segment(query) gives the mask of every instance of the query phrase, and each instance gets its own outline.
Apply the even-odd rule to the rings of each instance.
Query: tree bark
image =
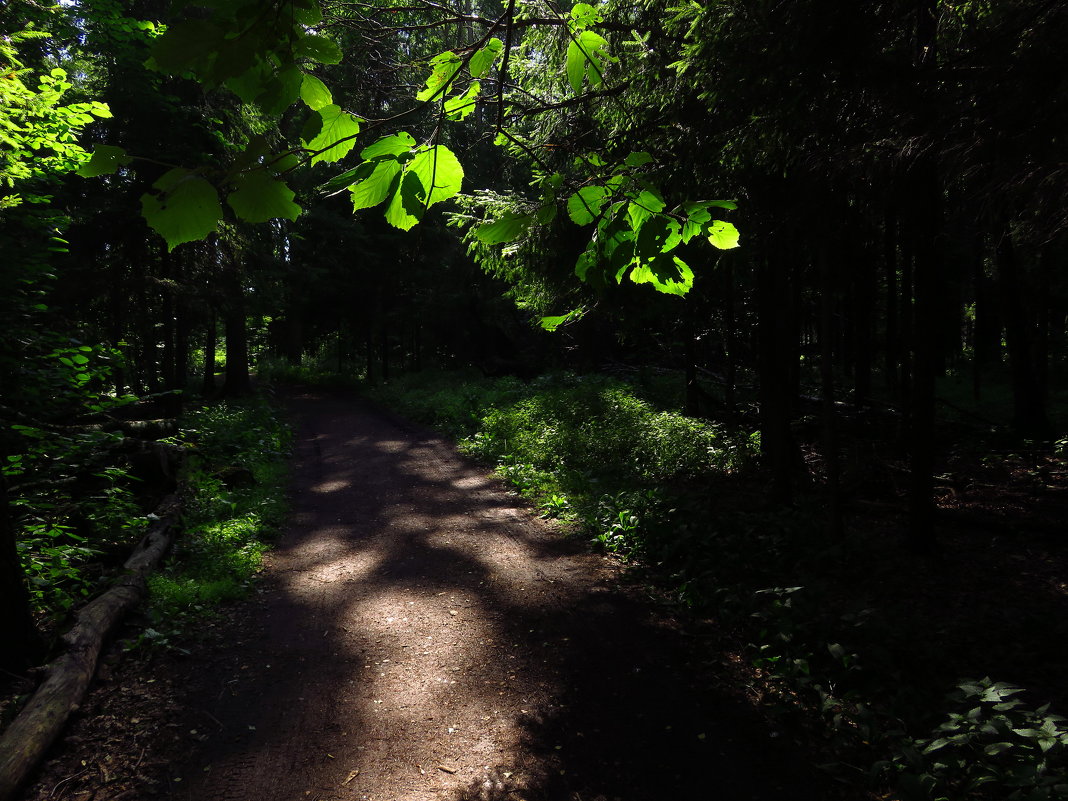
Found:
[[[1010,232],[1006,228],[997,247],[998,282],[1005,327],[1005,336],[1010,362],[1013,396],[1013,427],[1023,436],[1042,438],[1050,434],[1050,426],[1045,407],[1045,401],[1034,363],[1032,337],[1024,307],[1022,281]]]
[[[897,215],[893,209],[888,209],[885,214],[883,234],[884,260],[886,291],[884,364],[886,388],[892,400],[897,400],[899,392],[899,372],[900,355],[898,286],[897,277],[898,268],[897,249]]]
[[[790,400],[791,374],[789,337],[794,333],[791,326],[783,324],[791,302],[790,289],[784,261],[763,257],[758,266],[758,324],[761,444],[761,449],[768,462],[771,474],[770,492],[773,502],[786,505],[793,502],[793,446],[790,425],[791,404]]]
[[[205,332],[204,357],[202,387],[202,394],[206,397],[213,395],[216,389],[215,382],[217,338],[217,322],[215,312],[211,310]]]
[[[18,553],[15,531],[8,500],[6,477],[0,476],[0,608],[6,611],[0,615],[0,642],[5,644],[0,651],[0,668],[10,672],[17,672],[32,663],[40,647],[39,637],[31,615],[30,601],[21,562]]]
[[[827,519],[827,534],[831,540],[842,539],[844,528],[841,502],[840,467],[838,448],[837,417],[835,408],[834,351],[834,330],[833,309],[835,298],[835,282],[825,247],[820,249],[819,260],[820,281],[822,285],[820,309],[820,354],[821,400],[824,460],[826,473]]]
[[[8,801],[51,744],[57,739],[71,713],[80,702],[91,680],[103,642],[118,620],[142,598],[146,589],[146,576],[155,567],[171,544],[173,528],[178,515],[178,500],[171,495],[156,512],[160,518],[142,540],[124,566],[127,573],[108,590],[77,613],[75,626],[62,638],[68,651],[48,666],[47,678],[0,739],[0,801]]]

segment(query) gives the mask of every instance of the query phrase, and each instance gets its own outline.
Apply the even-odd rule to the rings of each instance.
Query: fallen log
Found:
[[[78,708],[93,675],[104,640],[124,614],[137,604],[146,592],[147,576],[163,557],[172,542],[180,505],[178,497],[171,495],[164,499],[155,513],[158,518],[124,565],[125,573],[104,593],[77,612],[75,625],[61,638],[67,647],[66,652],[47,666],[45,673],[47,677],[24,708],[0,738],[0,801],[8,801],[61,732],[71,713]]]

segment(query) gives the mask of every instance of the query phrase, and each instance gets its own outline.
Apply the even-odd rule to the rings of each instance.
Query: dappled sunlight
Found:
[[[351,480],[330,480],[311,486],[309,490],[315,493],[328,493],[354,489]]]
[[[690,711],[692,691],[673,679],[672,659],[661,643],[661,634],[607,587],[616,570],[603,558],[578,552],[550,533],[487,475],[468,465],[440,441],[401,438],[386,420],[337,404],[326,422],[319,412],[317,437],[304,439],[298,454],[298,482],[312,492],[298,493],[290,530],[269,558],[262,605],[247,633],[253,652],[220,668],[208,713],[226,728],[209,757],[182,776],[189,801],[244,798],[244,787],[258,787],[260,801],[288,801],[303,797],[373,801],[445,801],[449,799],[569,799],[594,788],[589,797],[656,798],[665,774],[675,787],[699,787],[711,760],[721,780],[733,772],[746,783],[749,775],[707,751],[703,732],[679,723],[679,709]],[[644,759],[657,766],[656,775],[630,769]]]

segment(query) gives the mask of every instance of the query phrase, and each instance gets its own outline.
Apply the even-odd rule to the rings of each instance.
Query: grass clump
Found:
[[[290,432],[273,407],[260,397],[239,402],[226,401],[188,411],[182,418],[180,439],[192,446],[192,453],[181,479],[187,498],[181,535],[164,568],[149,579],[151,628],[146,639],[159,641],[185,630],[193,621],[210,614],[219,604],[245,597],[262,564],[262,558],[286,514],[285,486]]]
[[[649,400],[637,385],[606,376],[555,373],[525,383],[513,377],[490,379],[469,372],[410,375],[372,392],[373,397],[456,438],[462,451],[495,466],[499,474],[542,509],[544,515],[580,525],[601,546],[624,557],[653,555],[659,548],[652,540],[657,527],[650,524],[675,490],[741,469],[755,460],[757,440],[746,433],[687,416]]]

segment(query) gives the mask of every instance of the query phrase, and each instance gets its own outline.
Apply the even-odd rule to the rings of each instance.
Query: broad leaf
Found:
[[[323,17],[322,11],[317,0],[312,0],[311,2],[305,3],[293,3],[291,7],[294,20],[305,26],[311,27],[322,21]]]
[[[436,145],[418,153],[408,166],[407,172],[416,175],[423,189],[420,200],[427,209],[435,203],[448,199],[459,193],[464,175],[462,166],[454,154],[445,145]]]
[[[312,163],[337,161],[344,157],[355,146],[355,137],[360,129],[358,121],[352,116],[343,111],[336,105],[330,104],[313,113],[319,116],[320,124],[318,132],[313,138],[303,140],[304,147],[312,151],[322,151],[313,156]]]
[[[460,68],[462,60],[458,55],[451,51],[446,51],[431,59],[430,63],[431,69],[431,74],[427,80],[425,88],[418,93],[416,97],[421,101],[427,101],[443,93],[451,82]]]
[[[108,174],[114,174],[120,166],[124,166],[130,163],[131,159],[122,147],[96,144],[90,159],[76,171],[79,176],[88,178]]]
[[[603,77],[603,65],[607,57],[607,41],[599,35],[589,30],[584,30],[574,34],[569,44],[566,57],[566,73],[568,81],[575,93],[581,92],[584,80],[588,78],[590,85],[596,87],[601,85]]]
[[[567,204],[568,213],[573,222],[580,225],[586,225],[593,221],[598,215],[608,196],[608,188],[601,186],[588,186],[580,189],[568,199]]]
[[[542,328],[549,332],[553,332],[562,325],[575,320],[580,319],[584,316],[586,310],[579,308],[570,311],[563,315],[541,317],[539,322]]]
[[[272,177],[262,170],[258,170],[238,176],[236,190],[227,197],[227,202],[238,216],[247,222],[260,223],[277,218],[285,218],[295,221],[301,212],[301,207],[294,202],[294,192],[283,182]]]
[[[354,211],[375,206],[385,200],[395,188],[394,184],[396,176],[401,172],[401,163],[392,159],[384,159],[376,162],[364,162],[355,172],[371,167],[369,174],[361,181],[352,185],[350,189]]]
[[[323,184],[318,187],[318,191],[329,194],[335,193],[341,189],[348,188],[356,182],[363,180],[371,175],[377,163],[364,162],[356,167],[348,170],[333,177]]]
[[[465,93],[453,97],[446,100],[444,109],[446,116],[449,120],[456,121],[462,120],[470,114],[475,109],[476,101],[480,93],[480,83],[474,80],[470,85]]]
[[[393,135],[382,137],[360,152],[360,157],[365,160],[370,160],[386,156],[397,157],[411,150],[416,144],[414,137],[404,131]]]
[[[303,73],[294,65],[290,65],[267,80],[264,91],[257,96],[255,102],[263,111],[270,115],[279,115],[284,111],[296,100],[299,95],[302,84]]]
[[[626,166],[633,167],[638,167],[652,162],[653,160],[651,155],[647,152],[643,151],[629,153],[625,160]]]
[[[720,220],[714,220],[706,228],[709,242],[714,246],[720,249],[731,249],[739,247],[739,233],[737,229],[733,224]]]
[[[425,210],[421,197],[423,188],[418,177],[410,171],[405,171],[394,184],[393,194],[385,213],[386,219],[393,226],[405,231],[409,230],[421,220]]]
[[[299,38],[294,48],[294,54],[299,58],[308,58],[324,64],[339,64],[342,59],[342,53],[337,43],[331,39],[321,35],[311,34]]]
[[[309,108],[317,111],[333,103],[332,94],[326,85],[318,78],[313,75],[304,73],[300,90],[300,97]]]
[[[500,56],[503,51],[503,43],[498,38],[491,38],[483,47],[472,56],[468,63],[468,68],[470,73],[473,78],[478,78],[483,77],[492,65]]]
[[[680,224],[675,220],[664,215],[657,215],[646,220],[638,231],[636,253],[637,259],[644,260],[651,259],[662,253],[671,252],[681,241]]]
[[[655,258],[636,267],[630,272],[630,277],[633,282],[639,284],[647,283],[660,292],[680,296],[684,295],[692,288],[694,276],[692,269],[683,261],[676,256],[668,254],[661,254]]]
[[[533,221],[532,215],[522,215],[511,212],[507,212],[494,222],[480,224],[475,230],[475,236],[483,243],[488,245],[512,242],[528,230]]]
[[[222,210],[216,190],[209,182],[183,168],[175,168],[164,174],[153,186],[158,191],[142,195],[142,214],[150,226],[165,239],[170,250],[185,242],[200,240],[215,230],[222,217]]]
[[[660,195],[648,190],[643,190],[628,206],[627,213],[632,227],[636,232],[648,218],[664,209],[666,204]]]
[[[571,24],[570,26],[573,31],[581,30],[589,27],[602,21],[603,18],[601,12],[592,5],[584,2],[579,2],[574,5],[570,12]]]

